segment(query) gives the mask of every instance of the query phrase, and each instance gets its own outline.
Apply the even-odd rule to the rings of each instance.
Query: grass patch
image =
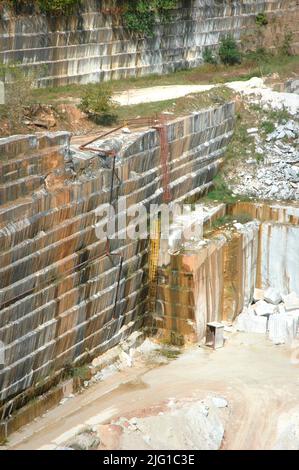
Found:
[[[180,349],[177,349],[170,346],[165,345],[159,350],[159,354],[169,360],[174,360],[178,358],[182,352]]]
[[[287,121],[291,118],[291,116],[287,110],[287,109],[284,108],[280,110],[272,110],[267,112],[267,116],[269,120],[273,122],[278,122],[276,123],[281,124]]]
[[[223,226],[227,224],[238,223],[245,224],[253,220],[251,215],[246,213],[239,213],[241,214],[233,215],[228,215],[230,214],[221,217],[215,220],[212,224],[212,229],[216,229]]]
[[[249,214],[245,213],[241,213],[236,215],[227,214],[224,216],[222,216],[217,219],[212,223],[210,227],[205,230],[204,235],[204,236],[208,238],[213,232],[218,230],[219,229],[223,228],[228,225],[232,225],[234,223],[239,223],[243,225],[253,220],[252,216]]]
[[[195,112],[201,109],[205,109],[212,106],[220,105],[232,100],[234,97],[234,92],[225,87],[218,87],[207,92],[194,93],[181,98],[163,101],[147,103],[143,103],[131,106],[123,106],[118,109],[118,115],[119,121],[124,121],[133,118],[151,116],[165,112],[172,113],[172,117],[176,117],[185,115],[191,112]]]
[[[273,122],[268,120],[266,121],[265,121],[261,124],[261,128],[266,134],[270,134],[270,133],[274,132],[275,128],[275,126]]]
[[[227,183],[224,179],[222,175],[220,173],[214,178],[213,183],[214,186],[212,190],[208,193],[207,198],[209,200],[224,202],[228,203],[232,203],[236,201],[236,198],[232,193]]]
[[[89,380],[90,380],[90,370],[88,366],[74,367],[70,365],[66,365],[65,368],[64,374],[64,378],[78,378],[82,380],[82,381]]]

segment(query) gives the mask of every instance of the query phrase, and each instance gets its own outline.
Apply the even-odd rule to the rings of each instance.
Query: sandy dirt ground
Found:
[[[172,86],[157,86],[149,88],[133,89],[128,90],[114,95],[113,98],[119,105],[124,106],[137,105],[135,104],[154,102],[175,99],[186,96],[191,93],[197,93],[211,90],[216,85],[176,85]]]
[[[88,426],[110,423],[112,419],[140,412],[171,399],[204,399],[211,394],[225,398],[229,404],[229,414],[222,449],[270,449],[275,446],[279,419],[287,414],[293,415],[298,412],[299,366],[291,362],[291,350],[285,346],[275,346],[262,336],[242,333],[232,333],[223,349],[214,351],[194,346],[187,349],[175,360],[158,367],[146,362],[136,362],[132,367],[116,373],[52,410],[10,437],[7,447],[11,449],[49,449],[61,446],[69,439]]]
[[[265,79],[254,77],[247,81],[242,81],[228,82],[224,84],[226,86],[248,98],[253,102],[269,108],[278,109],[286,108],[293,115],[297,114],[299,109],[299,95],[291,93],[283,93],[272,90],[271,86],[265,84]],[[134,105],[144,103],[155,102],[180,98],[192,93],[198,93],[210,90],[220,85],[187,85],[165,86],[160,86],[148,88],[136,89],[130,89],[124,92],[116,94],[113,97],[116,102],[122,106]]]

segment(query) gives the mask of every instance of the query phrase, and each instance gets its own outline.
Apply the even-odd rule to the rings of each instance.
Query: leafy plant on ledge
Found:
[[[97,124],[102,125],[109,126],[113,124],[117,121],[118,117],[116,111],[117,107],[116,103],[112,100],[112,90],[108,83],[100,83],[98,84],[91,84],[86,87],[80,103],[79,108],[88,115],[89,118]]]
[[[50,15],[58,16],[59,15],[69,15],[74,13],[75,9],[79,7],[81,3],[81,0],[0,0],[0,6],[5,5],[9,6],[18,14],[26,13],[31,14],[35,11]]]
[[[154,32],[154,28],[157,18],[162,22],[167,22],[169,18],[169,13],[177,4],[177,0],[127,0],[126,10],[123,16],[124,25],[132,32],[149,36],[153,36]]]

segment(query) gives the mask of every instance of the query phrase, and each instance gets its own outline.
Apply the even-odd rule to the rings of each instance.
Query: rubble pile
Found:
[[[98,434],[101,444],[98,450],[108,450],[113,442],[113,448],[125,450],[135,449],[140,450],[149,450],[178,449],[219,450],[224,436],[224,426],[225,416],[228,409],[228,403],[224,398],[215,396],[199,401],[189,402],[170,399],[167,404],[156,409],[147,415],[143,412],[141,416],[132,418],[122,417],[118,418],[110,424],[97,426]]]
[[[233,188],[235,194],[245,194],[263,199],[292,200],[299,200],[299,123],[294,120],[289,120],[283,124],[277,125],[274,131],[267,135],[266,140],[260,135],[258,129],[248,129],[248,134],[254,137],[255,141],[255,147],[256,159],[250,159],[246,161],[246,172],[243,168],[238,174],[238,184]]]
[[[246,306],[236,322],[236,326],[238,331],[253,333],[262,333],[267,334],[269,339],[275,344],[292,344],[298,334],[299,320],[299,297],[296,293],[292,292],[287,295],[281,295],[275,288],[270,288],[265,291],[260,289],[255,289],[254,299],[254,303],[247,308]]]

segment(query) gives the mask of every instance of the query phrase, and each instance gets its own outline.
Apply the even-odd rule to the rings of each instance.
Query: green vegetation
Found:
[[[265,13],[259,13],[256,17],[256,25],[261,27],[264,26],[268,25],[268,19]]]
[[[32,94],[36,79],[35,75],[31,73],[25,74],[23,70],[17,65],[6,65],[0,64],[0,80],[7,82],[5,86],[5,105],[0,105],[0,119],[7,118],[9,129],[11,132],[15,132],[21,129],[24,116],[24,108],[32,104],[33,94]]]
[[[142,88],[155,86],[197,84],[223,83],[227,81],[242,80],[247,80],[255,76],[266,76],[277,72],[280,76],[281,80],[288,77],[292,71],[294,73],[299,73],[299,63],[298,56],[274,56],[269,54],[267,61],[262,58],[259,60],[252,54],[248,54],[243,60],[242,64],[237,64],[233,66],[229,66],[222,64],[213,65],[211,64],[206,64],[193,69],[181,70],[169,74],[161,75],[154,74],[142,77],[122,79],[109,82],[113,92],[119,92],[133,88]],[[70,98],[80,100],[85,89],[93,85],[81,85],[74,84],[58,87],[51,87],[41,88],[33,90],[33,98],[35,102],[46,104],[54,104],[63,102],[64,98],[68,103]]]
[[[174,100],[160,101],[159,102],[143,103],[131,106],[123,106],[119,107],[117,112],[119,120],[125,120],[138,117],[146,117],[165,112],[171,113],[171,117],[182,116],[198,110],[207,108],[218,104],[222,104],[233,99],[234,93],[229,89],[223,86],[224,87],[215,88],[208,92],[196,93]]]
[[[274,132],[275,128],[274,122],[266,120],[268,121],[264,121],[261,125],[262,130],[267,134]]]
[[[231,65],[240,64],[241,62],[241,54],[240,52],[236,41],[232,35],[227,35],[221,39],[219,50],[219,56],[222,63],[226,65]]]
[[[164,344],[162,348],[159,350],[158,351],[162,356],[171,361],[172,360],[174,360],[178,358],[182,352],[182,350],[175,348],[171,345],[174,344],[170,342],[169,344]]]
[[[162,22],[166,22],[169,17],[169,11],[175,7],[177,3],[177,0],[126,0],[125,10],[123,17],[124,25],[132,32],[149,36],[153,36],[155,23],[157,18]]]
[[[231,190],[221,174],[220,173],[214,178],[213,183],[213,189],[208,193],[207,198],[209,200],[218,201],[228,203],[233,203],[236,201],[236,197],[233,195]]]
[[[80,4],[80,0],[38,0],[39,5],[41,12],[48,14],[49,13],[51,14],[58,15],[62,14],[67,15],[71,14],[75,11],[74,10],[78,8]]]
[[[244,213],[234,215],[228,214],[217,219],[212,223],[211,228],[213,230],[218,229],[226,225],[227,224],[238,223],[245,224],[253,220],[252,216],[250,214]]]
[[[81,0],[0,0],[0,5],[5,4],[9,5],[13,8],[16,13],[22,13],[24,12],[31,13],[34,11],[39,11],[46,14],[53,15],[70,15],[80,6]]]
[[[215,65],[217,64],[217,59],[213,54],[212,50],[210,48],[206,47],[205,46],[203,53],[203,59],[205,63]]]
[[[86,365],[79,367],[73,367],[72,365],[68,364],[64,367],[64,372],[63,376],[65,379],[68,378],[78,378],[83,381],[88,380],[90,380],[91,376],[90,370],[88,366]]]
[[[280,55],[285,56],[291,56],[292,54],[292,44],[294,36],[292,31],[286,31],[284,35],[282,43],[279,48]]]
[[[112,99],[112,88],[108,84],[104,83],[103,84],[99,84],[87,86],[84,91],[79,108],[88,115],[90,119],[94,121],[96,124],[108,126],[114,124],[117,120],[118,117],[115,111],[117,107],[115,102]]]

